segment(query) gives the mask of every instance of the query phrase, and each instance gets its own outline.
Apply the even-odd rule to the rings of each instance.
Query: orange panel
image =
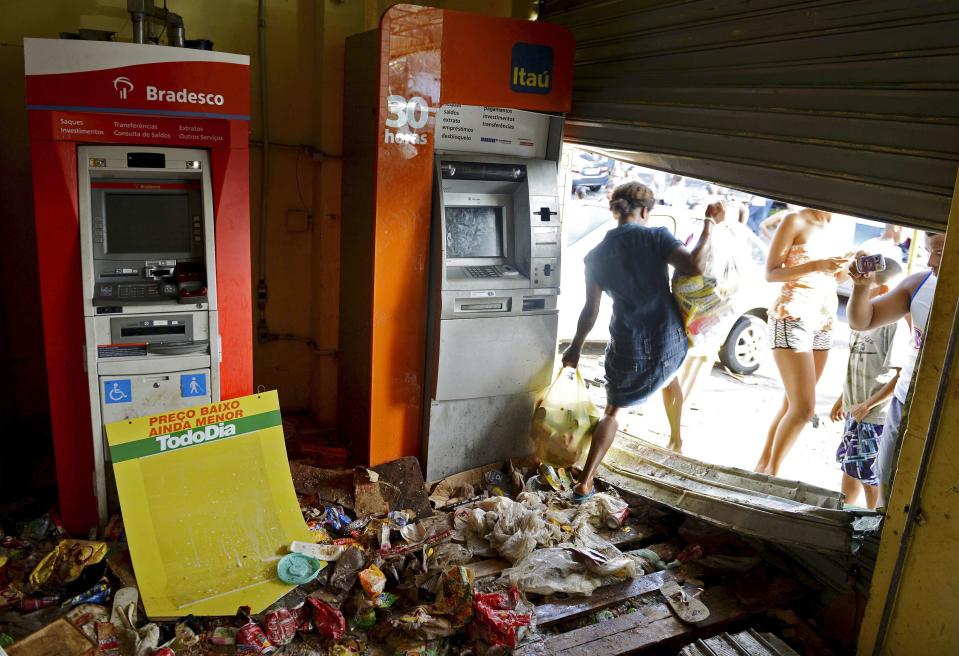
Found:
[[[433,166],[433,134],[436,109],[446,102],[554,112],[568,112],[571,100],[573,42],[568,30],[559,26],[398,4],[385,13],[380,26],[380,58],[374,246],[369,459],[372,465],[404,456],[419,456],[424,388]],[[539,72],[542,85],[524,86],[514,72],[514,62],[527,73]],[[387,105],[389,96],[394,96],[394,107]]]
[[[566,113],[571,108],[574,43],[571,33],[563,26],[547,23],[482,16],[464,12],[446,11],[443,18],[442,79],[443,102],[473,105],[484,105],[545,112]]]

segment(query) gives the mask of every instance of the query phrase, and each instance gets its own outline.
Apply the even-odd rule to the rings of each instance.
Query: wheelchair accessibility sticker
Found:
[[[181,397],[199,397],[206,396],[207,392],[207,378],[206,374],[187,374],[180,376]]]
[[[104,381],[104,396],[106,404],[127,403],[133,402],[131,379],[121,379],[119,380]]]

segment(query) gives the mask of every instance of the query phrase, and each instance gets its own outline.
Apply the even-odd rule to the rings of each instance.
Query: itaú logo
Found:
[[[185,88],[177,90],[168,90],[148,85],[146,88],[146,100],[152,101],[187,104],[210,105],[223,106],[225,101],[224,96],[220,94],[208,93],[191,91]]]
[[[128,93],[133,90],[134,86],[132,82],[127,78],[122,76],[114,79],[113,84],[114,88],[122,99],[127,99]]]

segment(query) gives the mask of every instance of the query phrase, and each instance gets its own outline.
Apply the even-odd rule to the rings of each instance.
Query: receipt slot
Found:
[[[24,51],[47,387],[61,511],[68,532],[83,535],[110,518],[110,461],[103,437],[103,424],[252,393],[252,304],[249,219],[249,63],[248,56],[150,45],[72,40],[24,39]],[[172,95],[150,93],[159,86],[184,92]],[[192,102],[211,95],[217,103]]]

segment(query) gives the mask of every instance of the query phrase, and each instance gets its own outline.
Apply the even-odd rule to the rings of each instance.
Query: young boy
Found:
[[[904,363],[887,415],[878,460],[880,497],[878,505],[883,508],[887,503],[902,437],[900,425],[912,377],[925,336],[937,284],[937,280],[944,249],[945,235],[941,233],[927,233],[926,238],[929,270],[916,272],[906,277],[890,292],[878,298],[874,298],[873,285],[873,274],[859,274],[852,265],[849,272],[854,284],[846,309],[850,328],[858,330],[867,330],[894,323],[910,315],[911,336],[907,359]]]
[[[847,503],[856,503],[862,489],[869,509],[876,508],[879,495],[879,486],[877,460],[888,405],[898,382],[900,369],[904,364],[908,342],[908,327],[894,323],[864,331],[851,330],[847,373],[842,395],[835,403],[831,412],[832,421],[845,420],[844,434],[835,456],[843,472],[841,489]],[[891,282],[900,274],[901,268],[897,262],[887,259],[887,268],[874,276],[878,284],[872,291],[874,297],[887,293]]]

